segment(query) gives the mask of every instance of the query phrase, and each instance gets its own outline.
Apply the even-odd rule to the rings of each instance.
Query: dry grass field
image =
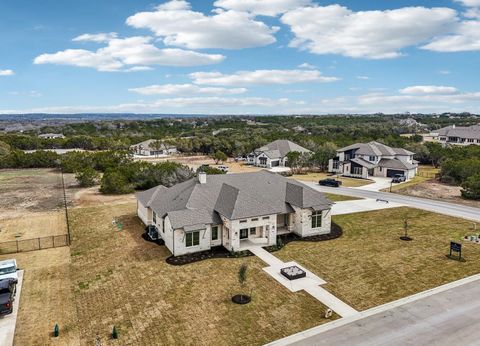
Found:
[[[16,257],[18,267],[24,270],[24,278],[16,327],[14,344],[19,346],[28,345],[42,346],[47,345],[56,345],[69,346],[79,345],[77,317],[73,291],[70,279],[70,247],[64,247],[21,253],[13,255],[0,255],[0,260]],[[61,325],[61,338],[55,338],[51,336],[55,323]]]
[[[257,345],[326,322],[322,317],[326,307],[304,292],[291,293],[260,269],[266,265],[254,257],[243,259],[215,259],[182,266],[171,266],[164,261],[170,255],[165,247],[144,241],[140,236],[144,229],[135,215],[135,205],[129,203],[108,207],[79,208],[72,211],[72,225],[73,233],[71,275],[78,315],[78,327],[82,346],[92,344],[98,332],[103,344],[142,345],[177,344],[188,345]],[[230,301],[231,296],[240,290],[236,276],[239,267],[244,261],[249,265],[247,291],[253,295],[253,302],[245,306],[237,306]],[[120,338],[117,342],[110,341],[109,334],[114,324],[119,330]],[[123,222],[123,231],[119,231],[112,223],[112,218]]]
[[[480,245],[465,242],[463,254],[467,261],[463,263],[447,259],[450,240],[460,241],[465,235],[473,234],[471,222],[464,220],[410,208],[395,208],[377,211],[334,216],[333,220],[343,228],[344,233],[342,237],[331,241],[318,243],[298,242],[290,243],[275,255],[285,261],[297,261],[327,281],[326,289],[357,309],[363,310],[438,286],[480,272]],[[398,237],[403,234],[403,220],[406,215],[409,219],[410,229],[408,233],[414,240],[409,242],[401,241]]]

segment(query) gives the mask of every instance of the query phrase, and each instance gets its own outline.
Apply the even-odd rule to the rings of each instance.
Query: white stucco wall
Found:
[[[173,243],[175,248],[173,252],[175,256],[178,256],[186,254],[191,253],[208,250],[211,248],[211,228],[209,225],[204,229],[199,230],[200,234],[200,239],[199,245],[195,246],[186,247],[186,232],[182,229],[176,229],[173,233]]]
[[[146,226],[152,224],[152,213],[150,209],[146,207],[139,201],[137,201],[137,215],[142,221]]]
[[[331,211],[330,209],[322,211],[322,226],[318,228],[312,228],[311,217],[313,211],[310,209],[301,209],[297,207],[294,207],[295,211],[295,214],[292,221],[293,232],[303,237],[310,236],[314,235],[327,234],[331,232]]]

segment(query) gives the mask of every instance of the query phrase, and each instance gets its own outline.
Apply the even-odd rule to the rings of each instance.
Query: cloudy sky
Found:
[[[354,1],[286,0],[204,0],[155,2],[140,0],[1,0],[0,8],[0,113],[42,112],[55,113],[99,112],[235,114],[285,114],[366,113],[470,111],[480,113],[480,0],[441,0],[437,1],[385,0]]]

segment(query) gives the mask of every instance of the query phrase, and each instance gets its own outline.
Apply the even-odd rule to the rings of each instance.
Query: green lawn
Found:
[[[409,208],[396,208],[377,211],[334,216],[333,221],[343,227],[344,235],[334,240],[316,243],[302,242],[292,242],[274,254],[285,261],[296,261],[327,281],[326,289],[357,309],[363,310],[438,286],[480,272],[480,245],[466,242],[462,253],[468,261],[461,263],[446,258],[451,240],[461,241],[464,235],[472,234],[470,221]],[[408,217],[410,226],[409,234],[415,240],[408,242],[401,241],[399,237],[403,232],[403,217]]]
[[[355,200],[361,200],[362,198],[348,196],[335,194],[327,193],[325,193],[325,196],[334,202],[348,201]]]

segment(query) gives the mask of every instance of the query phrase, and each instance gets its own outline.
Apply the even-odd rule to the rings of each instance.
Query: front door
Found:
[[[252,227],[251,229],[250,227],[250,236],[255,237],[257,236],[256,229],[256,227]]]
[[[244,228],[246,229],[240,229],[240,239],[247,239],[248,237],[248,228]]]

